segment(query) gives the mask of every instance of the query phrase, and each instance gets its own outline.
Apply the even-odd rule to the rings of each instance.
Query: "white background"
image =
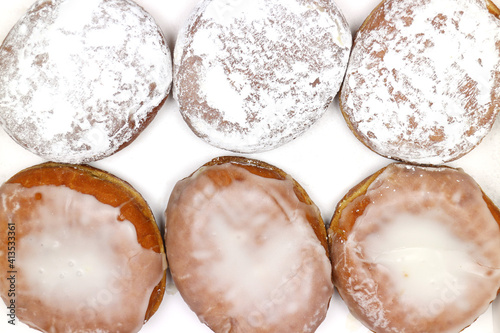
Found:
[[[370,174],[391,162],[369,150],[357,140],[347,127],[338,108],[337,99],[324,116],[304,135],[292,142],[272,151],[248,156],[262,160],[280,167],[301,183],[322,212],[325,221],[331,220],[336,204],[350,188]],[[172,188],[179,179],[187,176],[201,165],[215,157],[230,153],[210,146],[195,136],[181,118],[175,101],[170,97],[150,126],[128,147],[116,154],[91,165],[110,172],[131,183],[148,201],[160,225],[164,223],[163,213]],[[473,152],[449,165],[460,167],[473,176],[496,204],[500,204],[500,150],[497,143],[500,139],[500,120],[490,134]],[[171,285],[159,310],[140,332],[210,332],[188,308]],[[177,33],[198,0],[137,0],[154,17],[165,33],[169,46],[173,50]],[[0,184],[22,169],[45,161],[20,147],[0,128]],[[340,298],[335,294],[326,319],[316,332],[359,333],[370,332],[349,315]],[[336,0],[354,32],[380,0]],[[16,21],[34,0],[0,0],[0,40],[2,40]],[[493,317],[500,319],[500,303],[494,310],[490,309],[464,333],[500,333],[500,328],[493,329]],[[2,307],[0,321],[0,332],[35,332],[19,322],[14,326],[7,324],[6,308]],[[499,6],[500,0],[492,0]]]

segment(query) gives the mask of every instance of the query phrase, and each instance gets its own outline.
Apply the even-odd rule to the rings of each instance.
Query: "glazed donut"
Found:
[[[106,172],[91,167],[51,163],[46,163],[21,171],[0,187],[0,256],[5,259],[0,261],[0,271],[4,272],[0,281],[0,295],[7,306],[15,296],[16,314],[20,321],[43,332],[138,332],[144,324],[158,309],[164,295],[166,276],[166,260],[162,238],[152,213],[144,199],[128,184]],[[12,292],[11,283],[16,286]]]
[[[169,264],[173,279],[181,295],[200,320],[216,332],[313,332],[324,319],[333,290],[331,275],[331,264],[328,258],[325,227],[318,209],[301,186],[282,170],[260,161],[237,157],[221,157],[206,164],[189,177],[177,183],[170,198],[166,212],[166,245]]]
[[[70,163],[82,163],[101,159],[120,150],[132,142],[152,120],[169,93],[172,77],[171,55],[160,29],[149,14],[131,0],[38,0],[26,13],[11,30],[0,48],[0,124],[15,141],[28,150],[48,160]]]
[[[269,150],[288,142],[300,135],[321,117],[337,93],[344,76],[352,41],[351,33],[345,18],[332,0],[262,0],[246,1],[204,0],[196,7],[185,26],[179,32],[174,54],[174,97],[178,102],[182,116],[195,134],[214,146],[235,152],[248,153]]]
[[[490,130],[500,107],[500,13],[493,3],[483,0],[385,0],[371,13],[357,33],[340,98],[341,109],[348,125],[361,142],[380,155],[398,160],[423,164],[439,164],[457,159],[476,147]]]
[[[457,333],[469,325],[486,310],[500,289],[500,212],[470,176],[459,170],[446,167],[422,167],[403,164],[391,164],[368,178],[352,189],[338,205],[328,231],[333,270],[334,283],[352,314],[374,332],[402,332]]]

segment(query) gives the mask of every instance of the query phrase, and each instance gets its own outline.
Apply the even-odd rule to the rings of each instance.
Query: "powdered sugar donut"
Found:
[[[324,319],[333,290],[331,278],[331,268],[326,249],[326,232],[319,211],[302,188],[288,175],[281,170],[259,161],[235,157],[222,157],[214,160],[201,168],[189,177],[179,182],[172,193],[166,212],[166,245],[168,259],[173,279],[184,300],[203,322],[216,332],[313,332]]]
[[[158,309],[164,294],[166,278],[166,261],[162,238],[152,213],[144,199],[127,183],[105,172],[88,166],[45,163],[21,171],[0,187],[0,256],[5,259],[0,262],[0,270],[9,275],[10,279],[2,278],[0,282],[0,295],[7,306],[15,302],[15,315],[24,323],[43,332],[138,332],[144,324]]]
[[[474,148],[490,130],[500,105],[500,30],[499,10],[488,0],[385,0],[374,10],[357,33],[340,99],[341,107],[347,122],[357,137],[372,150],[384,156],[406,161],[427,164],[438,164],[459,158]]]
[[[194,133],[212,145],[232,151],[248,153],[272,149],[293,139],[302,133],[320,118],[338,91],[347,65],[351,44],[351,34],[345,19],[332,0],[264,0],[246,1],[204,0],[193,12],[189,20],[179,34],[174,54],[174,96],[178,101],[182,115]]]
[[[401,332],[456,333],[468,326],[485,311],[496,296],[500,288],[500,212],[470,176],[459,170],[443,167],[419,167],[402,164],[392,164],[369,177],[351,190],[339,204],[328,231],[333,268],[334,283],[352,313],[373,332]]]
[[[49,160],[74,163],[88,162],[108,156],[128,145],[151,121],[170,91],[172,72],[171,56],[162,33],[151,16],[131,0],[38,0],[12,29],[4,41],[0,49],[0,123],[11,137],[25,148]]]

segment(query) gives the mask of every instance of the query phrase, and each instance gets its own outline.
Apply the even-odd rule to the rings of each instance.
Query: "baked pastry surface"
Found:
[[[0,269],[15,275],[16,316],[27,325],[44,332],[137,332],[159,307],[164,294],[166,278],[166,261],[162,238],[150,209],[142,197],[127,183],[106,172],[87,166],[46,163],[21,171],[0,187],[0,252],[3,258],[13,258],[0,262]],[[3,278],[0,282],[1,296],[6,304],[10,304],[10,281]]]
[[[477,0],[385,0],[371,13],[357,33],[340,98],[341,109],[349,126],[356,136],[368,147],[381,155],[399,160],[424,164],[439,164],[457,159],[476,147],[489,131],[500,108],[500,31],[499,11],[491,1]]]
[[[484,312],[495,298],[500,288],[500,214],[498,209],[481,190],[472,178],[460,170],[444,167],[420,167],[402,164],[391,164],[368,178],[353,188],[338,205],[328,231],[334,282],[340,294],[354,316],[375,332],[458,332],[473,323],[476,318]]]
[[[337,93],[344,76],[352,41],[351,33],[345,18],[332,0],[265,0],[243,1],[207,0],[199,3],[178,35],[174,53],[174,96],[179,103],[181,114],[195,134],[214,146],[232,151],[246,153],[269,150],[290,141],[305,131],[320,118]]]
[[[332,295],[331,266],[327,253],[325,228],[318,210],[302,188],[283,171],[260,161],[234,157],[222,157],[214,160],[177,184],[170,199],[166,212],[166,245],[172,277],[184,300],[203,322],[216,332],[314,332],[324,318]]]
[[[70,163],[83,163],[101,159],[114,153],[131,143],[153,119],[170,91],[172,79],[172,60],[162,32],[152,17],[132,0],[38,0],[26,13],[11,30],[0,48],[0,124],[15,141],[28,150],[48,160]]]

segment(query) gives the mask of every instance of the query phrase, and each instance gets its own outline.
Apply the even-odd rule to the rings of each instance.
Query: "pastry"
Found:
[[[26,13],[11,30],[0,48],[0,124],[15,141],[28,150],[48,160],[70,163],[84,163],[104,158],[122,149],[133,141],[153,119],[169,93],[172,77],[172,68],[170,52],[160,29],[149,14],[131,0],[38,0]]]
[[[457,159],[476,147],[490,130],[500,107],[500,31],[499,9],[488,0],[385,0],[371,13],[357,33],[340,98],[341,109],[349,126],[359,140],[378,154],[398,160],[423,164],[440,164]]]
[[[328,231],[334,282],[339,292],[353,315],[374,332],[403,332],[456,333],[468,326],[489,307],[500,288],[500,211],[482,191],[472,178],[460,170],[444,167],[424,167],[401,164],[391,164],[366,179],[352,189],[338,205]]]
[[[351,33],[345,18],[332,0],[262,0],[246,1],[202,0],[179,33],[174,53],[174,97],[178,102],[182,116],[195,134],[214,146],[228,150],[243,153],[258,152],[273,149],[299,136],[321,117],[337,93],[344,76],[352,41]]]
[[[301,186],[282,170],[260,161],[237,157],[220,157],[208,163],[187,178],[177,183],[170,198],[166,212],[166,234],[165,238],[169,264],[173,279],[181,295],[200,320],[216,332],[313,332],[324,319],[333,290],[331,267],[327,253],[326,230],[319,211]]]
[[[0,260],[0,271],[5,272],[10,279],[2,278],[0,282],[0,295],[8,307],[14,299],[15,314],[20,321],[43,332],[138,332],[144,324],[158,309],[164,295],[166,276],[166,261],[162,238],[152,213],[144,199],[128,184],[106,172],[88,166],[45,163],[24,170],[14,176],[0,187],[0,255],[4,260]]]

